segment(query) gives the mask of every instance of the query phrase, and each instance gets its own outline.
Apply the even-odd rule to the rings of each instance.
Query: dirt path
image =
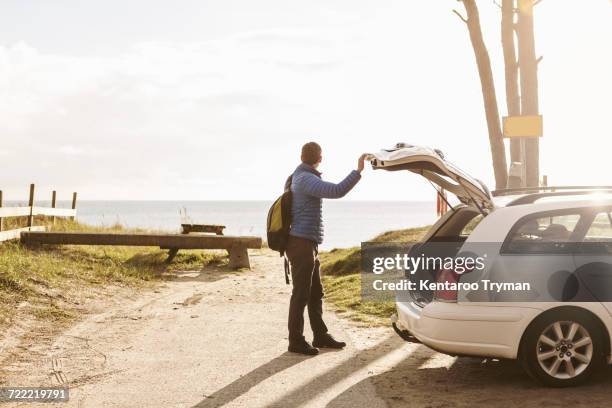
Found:
[[[158,290],[89,318],[70,329],[43,350],[36,350],[37,360],[22,362],[11,370],[14,374],[10,384],[69,384],[71,389],[70,403],[61,406],[105,407],[211,407],[226,404],[233,406],[291,406],[299,404],[321,406],[334,402],[342,405],[348,401],[358,401],[360,405],[386,406],[377,396],[372,384],[366,381],[357,388],[345,391],[373,374],[382,372],[398,359],[399,355],[385,354],[401,344],[400,339],[387,340],[382,348],[373,347],[391,335],[388,328],[361,329],[327,312],[327,322],[337,335],[350,343],[346,351],[328,352],[314,358],[306,358],[286,352],[286,318],[289,287],[285,285],[279,258],[267,252],[252,255],[253,271],[230,273],[218,269],[185,273]]]
[[[358,407],[407,406],[422,407],[489,406],[568,406],[604,406],[612,397],[612,375],[608,372],[591,385],[569,391],[543,389],[534,385],[513,363],[485,362],[475,359],[457,359],[436,353],[425,347],[404,343],[388,328],[361,328],[328,312],[326,320],[334,333],[350,343],[345,351],[326,352],[312,359],[286,352],[286,318],[289,287],[284,284],[279,259],[264,251],[252,257],[253,271],[234,273],[211,269],[183,274],[160,289],[113,307],[101,314],[94,315],[70,329],[49,345],[32,354],[44,356],[33,361],[24,360],[11,369],[13,385],[50,385],[69,384],[71,393],[68,407],[214,407],[222,405],[244,407],[273,407],[309,406]]]

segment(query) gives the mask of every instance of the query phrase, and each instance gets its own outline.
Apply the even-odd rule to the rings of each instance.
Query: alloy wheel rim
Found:
[[[543,330],[537,341],[536,350],[536,355],[541,368],[550,376],[559,379],[569,379],[580,375],[591,363],[593,356],[593,343],[591,335],[586,328],[577,322],[569,321],[558,321],[553,323]]]

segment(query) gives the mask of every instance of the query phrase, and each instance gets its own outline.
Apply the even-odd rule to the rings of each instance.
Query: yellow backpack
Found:
[[[269,210],[267,218],[267,239],[268,247],[273,250],[279,252],[281,257],[285,256],[285,279],[287,284],[289,284],[289,263],[285,254],[291,223],[291,217],[292,195],[290,188],[292,177],[291,175],[286,184],[288,187],[282,195],[275,200]]]

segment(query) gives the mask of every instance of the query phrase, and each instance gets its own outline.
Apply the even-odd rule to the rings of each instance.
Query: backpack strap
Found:
[[[284,258],[284,265],[285,281],[288,286],[290,284],[290,280],[289,275],[291,274],[290,267],[290,263],[285,253]]]
[[[284,192],[290,191],[291,186],[292,182],[293,174],[291,174],[287,179],[285,183]]]
[[[283,263],[284,261],[284,267],[285,281],[288,286],[290,283],[290,278],[291,270],[290,263],[287,256],[285,250],[281,251],[280,256],[284,258]],[[284,191],[286,192],[290,192],[291,191],[291,187],[293,175],[293,172],[287,179],[285,183]]]

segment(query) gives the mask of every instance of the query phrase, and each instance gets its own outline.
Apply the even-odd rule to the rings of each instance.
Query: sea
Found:
[[[181,223],[221,224],[226,226],[225,235],[246,235],[259,236],[265,239],[265,223],[271,201],[90,201],[82,200],[77,203],[77,220],[83,223],[96,226],[110,226],[118,224],[128,227],[144,228],[158,231],[179,232]],[[329,200],[324,202],[323,210],[325,238],[321,248],[327,249],[357,246],[379,234],[391,230],[428,225],[436,220],[435,202],[411,201],[353,201]],[[70,202],[60,201],[57,207],[70,207]],[[49,206],[50,202],[38,201],[34,205]],[[25,205],[21,201],[12,205]],[[5,206],[11,205],[6,201]]]

